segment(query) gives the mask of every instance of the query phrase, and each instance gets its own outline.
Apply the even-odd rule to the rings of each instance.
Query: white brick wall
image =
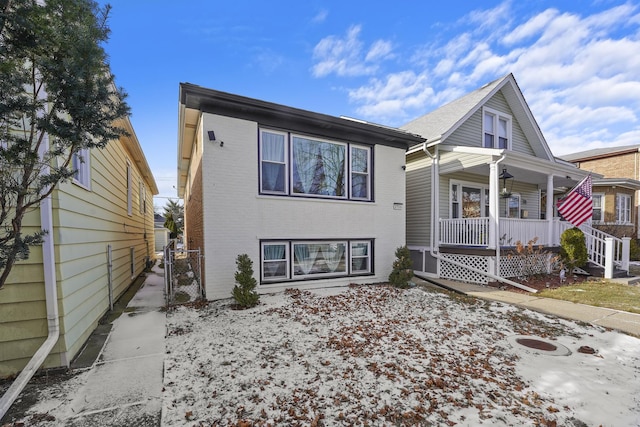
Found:
[[[206,258],[204,262],[207,298],[212,299],[229,298],[234,285],[235,261],[238,254],[247,253],[254,262],[255,277],[259,282],[261,239],[302,239],[325,238],[329,239],[366,238],[375,239],[375,276],[328,279],[259,286],[259,292],[271,292],[292,287],[302,288],[346,285],[350,283],[370,283],[386,281],[391,270],[395,249],[405,243],[405,203],[404,150],[377,145],[374,154],[374,203],[323,200],[288,197],[260,196],[258,185],[258,123],[205,113],[202,131],[214,130],[218,141],[210,142],[205,137],[203,164],[203,208]],[[394,203],[402,203],[402,209],[394,209]],[[220,147],[219,141],[224,141],[224,146]]]

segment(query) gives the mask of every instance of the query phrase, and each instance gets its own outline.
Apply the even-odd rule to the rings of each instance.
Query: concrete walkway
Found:
[[[113,322],[113,326],[101,352],[91,367],[87,380],[73,396],[64,411],[68,416],[66,425],[75,426],[160,426],[162,400],[164,345],[166,316],[164,309],[164,284],[163,271],[155,265],[141,287],[130,301],[121,316]]]
[[[505,291],[490,287],[471,284],[442,279],[429,279],[429,282],[436,283],[443,288],[468,295],[489,300],[498,301],[567,319],[581,321],[620,331],[640,338],[640,315],[617,310],[575,303],[568,301],[539,297],[534,294],[528,294]]]

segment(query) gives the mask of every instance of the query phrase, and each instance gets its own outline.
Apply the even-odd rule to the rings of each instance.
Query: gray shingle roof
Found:
[[[432,141],[437,139],[450,130],[470,112],[476,108],[493,90],[509,77],[509,74],[484,85],[478,89],[441,107],[402,126],[400,128],[427,138],[427,141]]]
[[[588,150],[564,155],[560,156],[561,159],[568,161],[577,161],[595,157],[600,157],[618,154],[628,152],[636,151],[640,150],[640,145],[627,145],[629,146],[608,147]]]

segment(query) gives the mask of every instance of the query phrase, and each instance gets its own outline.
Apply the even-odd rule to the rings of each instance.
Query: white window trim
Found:
[[[499,144],[498,138],[498,126],[500,118],[507,120],[507,145],[506,150],[512,150],[512,116],[487,107],[482,107],[482,116],[481,120],[482,126],[481,147],[486,148],[492,148],[497,149]],[[494,140],[494,147],[484,147],[485,135],[485,117],[486,113],[493,116],[493,124],[494,132],[493,130]]]
[[[484,198],[488,197],[489,186],[475,182],[456,180],[450,180],[449,185],[449,198],[448,196],[449,204],[449,218],[453,220],[453,205],[452,194],[454,185],[458,185],[457,194],[458,214],[457,218],[462,219],[462,186],[472,187],[480,190],[481,198],[480,203],[481,217],[484,217],[485,209],[489,202]]]
[[[72,181],[75,184],[87,190],[91,190],[91,173],[90,160],[91,154],[89,148],[83,148],[78,151],[71,156],[78,159],[78,167]],[[72,160],[72,167],[75,167],[73,158]]]
[[[599,208],[601,212],[601,218],[599,221],[593,220],[594,225],[595,224],[605,224],[605,193],[592,193],[592,197],[594,198],[599,195],[601,201],[600,208]]]
[[[616,193],[616,224],[625,225],[630,225],[633,223],[631,222],[632,214],[631,199],[632,199],[631,195],[624,193]],[[624,212],[621,207],[621,200],[628,200],[628,208],[624,208]],[[626,217],[628,213],[628,218],[621,218],[621,214]]]
[[[505,204],[505,217],[508,218],[520,219],[522,214],[522,199],[520,194],[518,193],[514,193],[507,199],[505,199],[506,203]],[[518,203],[518,211],[516,217],[510,216],[510,205],[511,199],[517,199]]]

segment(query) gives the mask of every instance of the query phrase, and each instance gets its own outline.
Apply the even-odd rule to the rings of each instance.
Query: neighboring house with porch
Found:
[[[103,149],[83,149],[73,160],[78,172],[72,181],[58,184],[49,198],[27,216],[24,223],[28,230],[48,229],[47,239],[41,247],[32,247],[29,259],[16,263],[0,295],[0,378],[12,375],[23,369],[45,340],[53,339],[55,344],[43,363],[42,368],[68,367],[71,361],[80,351],[101,318],[118,298],[144,270],[154,251],[154,232],[153,195],[158,193],[158,189],[129,119],[123,119],[119,123],[129,134],[111,142]],[[59,320],[59,335],[50,335],[55,319]]]
[[[593,222],[594,226],[618,237],[631,237],[635,239],[640,238],[640,228],[638,227],[639,209],[638,197],[640,188],[640,145],[625,146],[594,149],[574,153],[561,156],[561,158],[574,164],[579,168],[592,171],[602,175],[602,179],[594,180],[593,185],[594,213]]]
[[[525,245],[532,240],[551,251],[558,248],[561,233],[572,225],[555,217],[555,202],[590,173],[553,156],[513,76],[509,74],[400,127],[406,131],[423,136],[427,142],[411,147],[407,154],[406,176],[407,182],[407,244],[410,248],[416,272],[429,276],[481,283],[523,275],[521,258],[511,256],[518,240]],[[627,262],[624,258],[623,242],[605,243],[611,237],[583,224],[592,262],[604,266],[605,247],[616,247],[616,260],[620,266],[628,268],[628,239],[626,243]]]
[[[248,254],[254,264],[254,273],[260,293],[277,291],[292,287],[311,288],[370,283],[386,281],[391,271],[396,248],[405,244],[405,153],[408,147],[422,143],[425,139],[404,131],[350,119],[335,117],[182,83],[179,98],[178,195],[184,199],[185,215],[185,244],[189,250],[200,248],[203,253],[203,281],[207,299],[229,298],[234,285],[235,261],[239,254]]]

